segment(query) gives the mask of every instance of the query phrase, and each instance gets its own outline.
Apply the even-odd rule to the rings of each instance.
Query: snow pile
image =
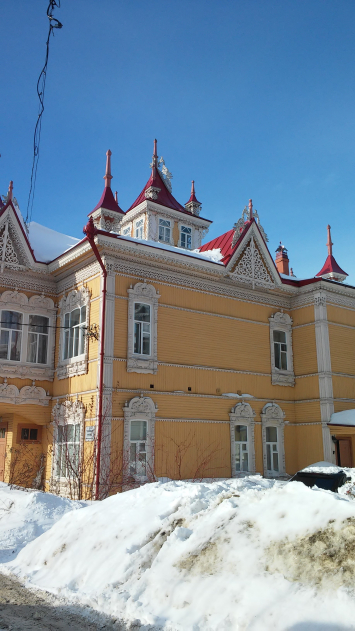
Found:
[[[184,482],[155,483],[115,496],[86,508],[67,514],[37,540],[27,545],[7,568],[28,580],[29,584],[51,591],[71,601],[83,603],[120,618],[159,626],[167,630],[192,631],[236,630],[267,631],[354,628],[355,596],[348,588],[355,580],[355,503],[347,497],[307,487],[297,482],[284,483],[251,476],[247,478],[195,484]]]
[[[46,262],[50,262],[81,241],[75,237],[68,236],[34,222],[30,222],[28,226],[29,230],[29,240],[37,261]]]
[[[339,425],[355,426],[355,409],[349,409],[351,410],[346,410],[341,412],[333,413],[331,416],[330,424]]]
[[[76,502],[47,493],[42,493],[38,491],[25,491],[12,489],[6,484],[0,482],[0,562],[3,563],[12,559],[24,546],[38,537],[53,526],[65,513],[87,506],[88,502]]]
[[[337,466],[331,463],[324,461],[320,461],[308,466],[301,470],[303,472],[316,473],[331,474],[335,474],[341,471],[345,471],[345,469]]]
[[[198,249],[192,251],[198,253],[206,258],[207,258],[214,262],[220,262],[223,257],[223,255],[220,248],[214,248],[216,249],[207,250],[202,252]]]

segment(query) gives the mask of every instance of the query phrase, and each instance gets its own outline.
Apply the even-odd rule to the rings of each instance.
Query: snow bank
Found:
[[[15,560],[5,566],[28,580],[29,584],[51,591],[74,602],[80,602],[120,618],[160,626],[165,630],[196,631],[232,630],[269,631],[354,628],[355,610],[354,592],[346,590],[355,575],[355,503],[344,496],[309,488],[298,482],[282,483],[251,475],[247,478],[196,484],[182,482],[154,483],[113,497],[84,509],[64,515],[53,527],[23,549]],[[342,563],[336,564],[338,552]],[[346,566],[346,580],[342,577]]]
[[[12,489],[6,484],[0,482],[0,564],[13,559],[24,546],[38,537],[53,526],[65,513],[87,506],[88,502],[76,502],[47,493],[42,493],[38,491],[24,491]]]

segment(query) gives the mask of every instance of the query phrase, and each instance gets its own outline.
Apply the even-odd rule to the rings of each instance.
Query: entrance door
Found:
[[[6,425],[4,424],[0,424],[0,482],[4,481],[5,460],[6,442]]]
[[[345,467],[352,467],[352,459],[351,438],[339,438],[339,446],[340,466]]]

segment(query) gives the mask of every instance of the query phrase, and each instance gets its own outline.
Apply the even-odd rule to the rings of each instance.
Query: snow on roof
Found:
[[[30,222],[28,226],[29,232],[28,237],[35,256],[38,261],[47,263],[53,260],[78,243],[81,240],[58,232],[54,230],[41,225],[36,222]]]
[[[185,255],[189,256],[203,260],[208,260],[223,265],[220,262],[221,255],[220,250],[215,250],[204,253],[201,253],[198,249],[194,250],[189,250],[154,241],[125,236],[116,234],[116,236],[122,239],[161,249]]]
[[[355,426],[355,409],[349,409],[351,410],[347,410],[340,412],[334,413],[331,415],[330,424],[334,425],[338,425]]]
[[[333,474],[343,470],[342,468],[337,466],[332,463],[331,463],[324,461],[320,461],[315,463],[308,466],[301,470],[302,472],[313,473],[320,473]]]

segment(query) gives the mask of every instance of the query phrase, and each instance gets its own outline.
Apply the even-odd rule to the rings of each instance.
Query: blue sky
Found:
[[[32,220],[80,238],[87,214],[96,204],[102,192],[106,150],[112,149],[112,186],[124,211],[130,206],[148,179],[154,137],[158,138],[158,151],[173,174],[173,195],[182,203],[188,201],[191,179],[195,178],[197,196],[203,205],[203,216],[214,220],[207,240],[232,228],[251,196],[268,237],[272,255],[281,239],[288,249],[291,265],[299,278],[318,273],[326,257],[326,224],[331,223],[335,257],[355,285],[353,246],[355,193],[354,172],[355,137],[354,120],[355,86],[354,59],[355,3],[345,0],[176,0],[163,2],[155,0],[63,0],[54,15],[64,24],[51,41],[37,183]],[[47,33],[46,0],[1,2],[2,29],[7,35],[2,47],[0,121],[0,191],[5,195],[10,178],[14,180],[14,192],[24,213],[26,209],[32,161],[32,141],[37,112],[36,82],[44,60]]]

